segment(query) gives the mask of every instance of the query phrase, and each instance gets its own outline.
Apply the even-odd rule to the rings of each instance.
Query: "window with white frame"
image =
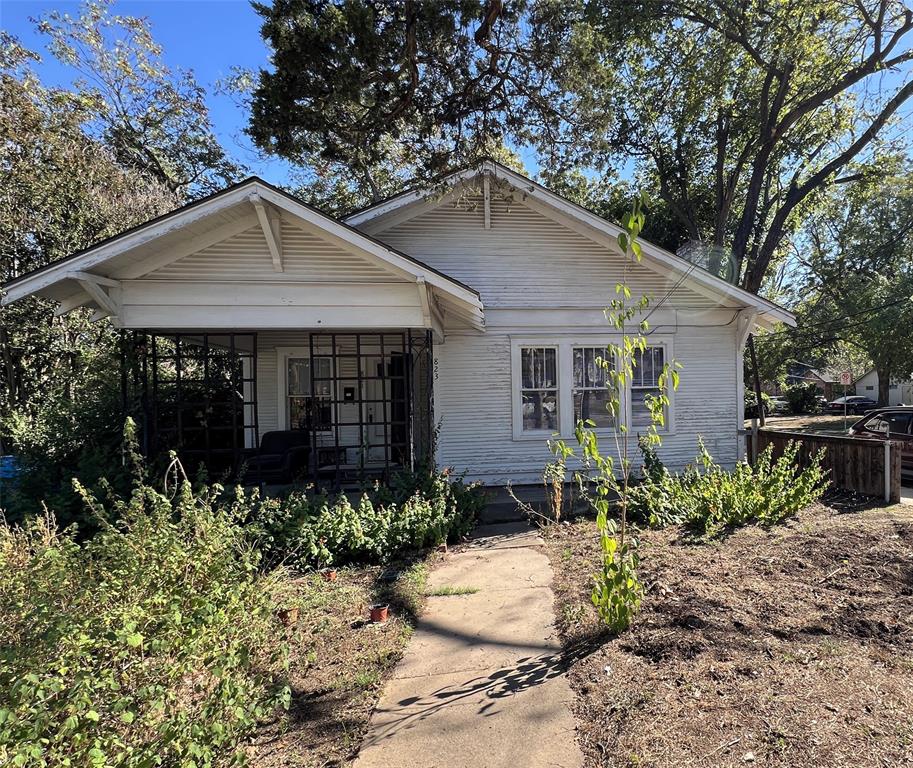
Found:
[[[607,367],[614,368],[614,360],[609,350],[604,347],[588,346],[574,346],[573,351],[573,396],[574,424],[581,420],[594,422],[596,428],[611,428],[616,421],[609,407],[612,395],[608,388],[611,383]]]
[[[633,375],[631,385],[631,420],[632,426],[649,426],[651,422],[651,414],[646,402],[648,396],[656,397],[660,394],[659,379],[665,364],[665,350],[663,346],[649,346],[643,351],[635,351]]]
[[[558,351],[556,347],[542,346],[521,346],[520,351],[520,384],[522,427],[522,432],[536,432],[540,431],[555,432],[559,427]]]
[[[312,429],[316,431],[328,431],[332,422],[332,357],[313,357],[315,358],[288,356],[286,368],[287,425],[288,429]],[[311,368],[313,362],[313,389]]]

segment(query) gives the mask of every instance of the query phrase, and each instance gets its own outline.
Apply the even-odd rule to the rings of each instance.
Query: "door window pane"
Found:
[[[288,428],[293,430],[302,429],[313,429],[317,431],[328,431],[332,424],[332,357],[316,357],[312,360],[308,358],[288,358],[287,365]],[[312,391],[311,371],[312,361],[314,378]]]

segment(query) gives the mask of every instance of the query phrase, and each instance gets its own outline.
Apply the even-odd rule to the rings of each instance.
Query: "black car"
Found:
[[[849,431],[851,435],[872,439],[899,441],[904,445],[901,451],[901,473],[905,482],[913,482],[913,406],[896,406],[881,408],[867,414],[864,418],[853,424]]]
[[[826,409],[827,413],[836,414],[842,413],[845,411],[850,414],[859,415],[863,414],[877,406],[877,402],[869,398],[862,396],[852,395],[838,398],[828,403]]]

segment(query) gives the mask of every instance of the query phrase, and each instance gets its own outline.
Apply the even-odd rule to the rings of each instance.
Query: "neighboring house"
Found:
[[[720,463],[733,464],[743,450],[743,349],[749,332],[795,319],[787,310],[707,273],[675,255],[643,241],[643,262],[626,267],[615,240],[620,228],[499,164],[488,162],[477,169],[455,174],[434,190],[405,193],[338,221],[255,177],[6,284],[5,304],[35,294],[60,302],[61,314],[86,305],[124,331],[124,391],[141,416],[147,451],[177,445],[189,458],[227,467],[252,458],[265,433],[281,433],[305,455],[302,465],[317,481],[341,483],[416,463],[436,444],[436,462],[490,484],[538,481],[550,455],[546,442],[555,432],[572,441],[575,421],[582,416],[609,427],[597,357],[617,336],[603,315],[625,273],[634,296],[651,295],[648,350],[626,392],[623,419],[634,433],[648,426],[644,395],[655,391],[661,365],[674,359],[682,364],[680,389],[671,396],[660,454],[670,467],[679,469],[694,458],[699,434]]]
[[[889,385],[887,405],[913,405],[913,376],[909,377],[892,379]],[[855,391],[857,395],[866,396],[877,401],[879,396],[879,377],[876,369],[871,369],[854,382]]]
[[[835,384],[839,383],[839,378],[831,372],[817,369],[807,363],[795,362],[789,366],[786,381],[787,386],[792,386],[813,383],[821,394],[829,400],[835,397],[834,391]],[[778,390],[776,394],[782,394]]]

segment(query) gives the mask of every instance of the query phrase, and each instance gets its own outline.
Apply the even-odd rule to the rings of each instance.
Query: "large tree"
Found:
[[[251,132],[259,146],[295,161],[318,155],[326,161],[349,164],[371,185],[372,170],[389,162],[391,148],[431,176],[481,155],[492,142],[536,146],[542,169],[556,174],[576,167],[603,172],[632,162],[640,184],[654,188],[703,263],[752,290],[759,290],[782,254],[784,244],[823,188],[846,181],[845,169],[884,135],[913,91],[910,69],[913,14],[898,0],[581,0],[559,3],[548,0],[400,2],[280,0],[256,6],[264,19],[263,34],[274,50],[272,67],[260,73],[253,101]]]
[[[278,0],[253,5],[264,20],[262,34],[273,50],[272,67],[258,73],[251,103],[250,134],[258,146],[297,163],[347,169],[346,175],[375,200],[385,195],[391,169],[405,169],[408,175],[432,178],[497,152],[506,142],[518,146],[550,136],[558,140],[564,95],[557,85],[554,68],[568,34],[558,3],[490,0],[371,1]]]
[[[718,269],[721,253],[731,252],[734,277],[750,290],[759,290],[800,219],[824,188],[856,178],[845,169],[865,155],[913,93],[910,69],[913,13],[897,0],[753,0],[736,4],[726,0],[647,0],[637,4],[612,0],[587,7],[584,16],[589,23],[574,27],[579,71],[570,73],[574,83],[595,80],[606,86],[579,92],[574,133],[589,145],[589,159],[600,164],[631,158],[686,227],[691,238],[712,246],[707,266]],[[639,55],[630,57],[632,36],[637,40]]]
[[[805,271],[800,287],[806,298],[803,307],[803,322],[797,329],[781,334],[788,336],[793,350],[811,349],[818,354],[849,344],[871,359],[879,377],[879,403],[886,404],[892,378],[906,377],[913,373],[913,209],[913,173],[902,159],[895,162],[895,174],[861,180],[832,195],[806,223],[802,235],[803,247],[801,259]]]
[[[38,58],[7,35],[0,36],[0,283],[39,267],[174,207],[176,199],[166,188],[136,171],[122,168],[108,149],[82,131],[87,107],[78,94],[44,88],[28,65]],[[50,303],[34,298],[0,309],[0,416],[25,406],[36,408],[71,385],[83,367],[83,354],[94,357],[96,348],[110,336],[109,324],[90,325],[84,312],[65,318],[55,317]]]
[[[47,36],[51,53],[78,75],[74,87],[83,105],[81,116],[85,131],[109,149],[121,167],[136,170],[151,177],[181,198],[194,198],[219,190],[238,179],[244,170],[229,157],[216,136],[205,100],[206,93],[191,71],[171,68],[164,62],[162,48],[154,39],[147,19],[111,13],[111,0],[87,0],[75,16],[52,10],[36,21],[38,29]]]

